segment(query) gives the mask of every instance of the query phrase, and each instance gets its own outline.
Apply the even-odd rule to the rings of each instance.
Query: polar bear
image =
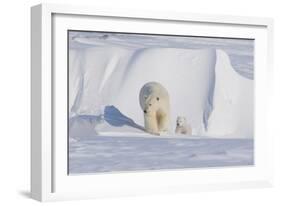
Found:
[[[190,125],[188,124],[187,123],[186,119],[187,118],[180,116],[177,117],[176,126],[175,133],[178,134],[183,134],[192,135],[192,129]]]
[[[139,95],[139,102],[144,114],[144,123],[145,131],[152,134],[159,135],[161,134],[159,133],[164,133],[169,131],[170,121],[170,104],[168,91],[160,84],[156,82],[147,82],[141,89]]]

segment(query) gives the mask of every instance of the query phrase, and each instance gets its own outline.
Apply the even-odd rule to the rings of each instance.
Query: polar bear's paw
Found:
[[[164,136],[168,135],[168,131],[161,131],[160,134],[160,136]]]
[[[160,136],[160,133],[156,131],[146,131],[150,134],[153,135]]]

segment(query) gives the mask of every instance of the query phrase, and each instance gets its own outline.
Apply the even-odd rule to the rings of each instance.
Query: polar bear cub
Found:
[[[190,125],[188,124],[187,123],[186,118],[182,116],[178,116],[176,122],[176,126],[175,133],[177,134],[181,134],[192,135],[192,129]]]
[[[139,102],[144,114],[144,125],[146,132],[157,135],[160,135],[160,133],[167,132],[169,131],[170,123],[170,103],[168,91],[159,83],[155,82],[147,82],[141,89],[139,95]]]

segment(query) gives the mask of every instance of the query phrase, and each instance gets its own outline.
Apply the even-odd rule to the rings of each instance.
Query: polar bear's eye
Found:
[[[155,98],[158,100],[156,101],[159,101],[159,97]]]

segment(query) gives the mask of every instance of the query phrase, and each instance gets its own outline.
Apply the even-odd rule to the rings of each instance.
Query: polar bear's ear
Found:
[[[159,97],[156,98],[158,102],[160,99]]]

